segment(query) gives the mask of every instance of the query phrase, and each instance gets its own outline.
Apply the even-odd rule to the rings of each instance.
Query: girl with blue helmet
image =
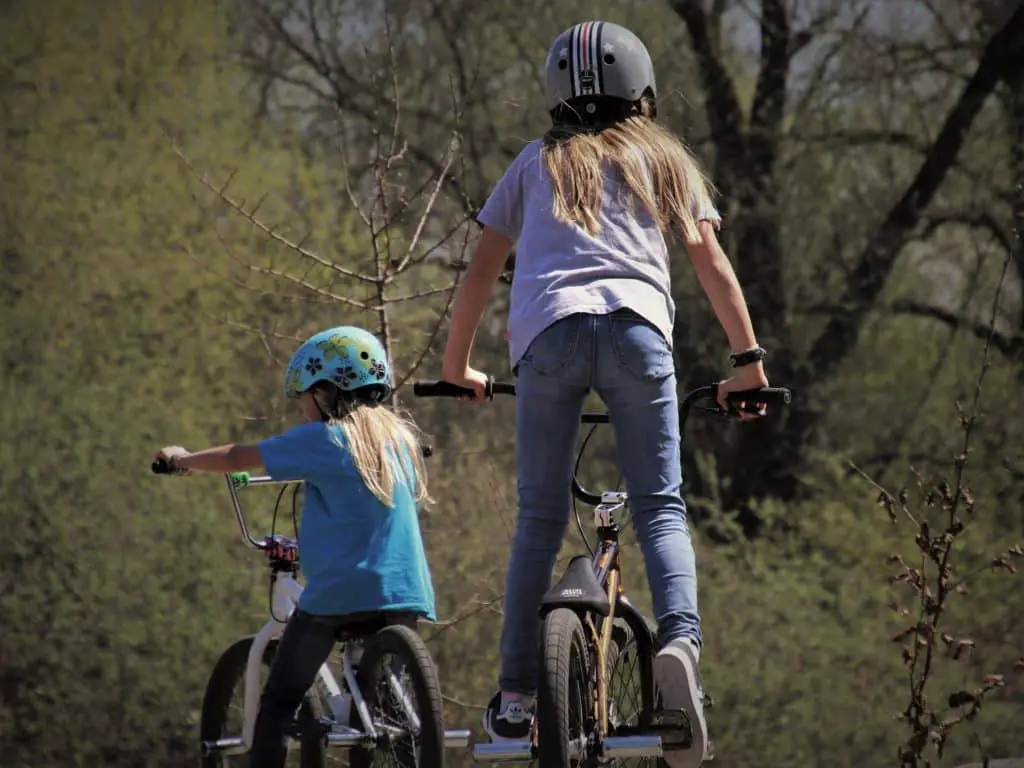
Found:
[[[304,481],[307,485],[298,540],[307,584],[283,634],[262,696],[250,756],[252,768],[281,768],[286,758],[284,731],[333,646],[339,629],[384,612],[390,622],[414,626],[419,617],[436,620],[434,594],[417,517],[417,503],[428,499],[421,450],[414,425],[389,408],[379,406],[392,394],[391,371],[385,350],[373,333],[354,327],[336,327],[314,335],[298,348],[285,371],[284,394],[297,402],[305,422],[285,432],[250,445],[225,445],[191,453],[176,445],[163,448],[158,455],[177,475],[198,471],[223,473],[263,467],[273,479]]]
[[[491,291],[514,245],[516,253],[507,334],[517,384],[516,437],[519,513],[508,567],[501,641],[499,689],[485,713],[485,727],[493,740],[528,739],[538,676],[539,608],[567,527],[573,449],[584,399],[592,388],[609,410],[658,623],[660,647],[654,662],[655,680],[664,708],[686,711],[695,735],[691,749],[665,754],[672,768],[697,768],[706,755],[707,736],[698,663],[702,645],[695,558],[681,492],[680,438],[672,337],[675,308],[671,291],[667,238],[672,233],[685,240],[691,263],[732,348],[736,375],[719,386],[719,394],[767,386],[762,359],[738,280],[714,233],[720,222],[702,172],[681,141],[656,123],[656,85],[651,57],[639,37],[619,25],[596,21],[574,25],[556,37],[546,60],[546,96],[553,127],[540,139],[527,144],[498,182],[477,218],[484,230],[455,298],[443,367],[444,379],[473,389],[481,400],[487,377],[469,365],[473,340]]]

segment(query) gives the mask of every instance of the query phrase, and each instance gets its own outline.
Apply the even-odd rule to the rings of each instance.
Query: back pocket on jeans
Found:
[[[635,313],[629,312],[610,316],[612,346],[619,364],[625,371],[638,380],[660,380],[674,373],[674,361],[671,348],[663,335],[650,323]]]
[[[516,368],[526,367],[541,375],[550,375],[563,370],[576,354],[581,325],[581,315],[575,314],[558,320],[543,330],[530,344]]]

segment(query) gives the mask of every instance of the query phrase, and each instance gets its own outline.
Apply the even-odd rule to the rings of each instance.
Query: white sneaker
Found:
[[[491,700],[483,717],[483,723],[492,743],[529,740],[532,725],[534,704],[532,697],[525,700],[505,701],[499,691]]]
[[[662,700],[662,708],[670,710],[683,710],[690,721],[693,739],[691,747],[685,750],[665,751],[663,759],[670,768],[698,768],[707,756],[708,735],[703,709],[703,692],[699,672],[699,648],[689,639],[681,638],[672,641],[655,656],[653,667],[655,683]]]

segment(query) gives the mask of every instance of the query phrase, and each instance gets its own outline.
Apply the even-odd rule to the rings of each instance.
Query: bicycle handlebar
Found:
[[[742,412],[759,413],[761,405],[778,404],[789,404],[792,399],[792,392],[786,387],[765,387],[728,393],[726,400],[731,407],[725,410],[719,406],[704,409],[709,412],[738,417]],[[462,397],[475,398],[474,390],[444,381],[430,382],[414,382],[413,395],[419,397]],[[691,390],[684,395],[679,406],[679,428],[682,435],[689,414],[695,403],[704,400],[716,401],[719,383],[714,383]],[[592,506],[602,503],[602,496],[587,490],[579,482],[574,474],[572,478],[572,492],[577,499]],[[489,378],[485,388],[485,398],[492,400],[495,394],[516,395],[515,383],[497,382]],[[610,422],[609,412],[590,411],[581,413],[580,423],[601,424]]]
[[[417,397],[461,397],[466,396],[474,398],[473,390],[441,380],[434,382],[414,382],[413,387],[413,394]],[[512,395],[516,394],[515,383],[497,382],[489,378],[485,390],[485,398],[492,400],[495,394]]]

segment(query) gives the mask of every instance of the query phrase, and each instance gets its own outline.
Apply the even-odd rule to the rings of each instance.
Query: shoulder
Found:
[[[520,152],[517,159],[523,168],[534,166],[538,164],[542,156],[543,148],[543,139],[536,139],[528,142]]]
[[[536,166],[541,156],[543,144],[543,139],[535,139],[525,144],[515,157],[507,170],[506,175],[515,173],[520,175],[529,168]]]
[[[329,426],[323,422],[305,422],[289,429],[279,435],[279,437],[298,441],[317,441],[322,440],[329,436]]]
[[[338,427],[321,422],[308,422],[293,427],[278,435],[261,441],[261,450],[271,450],[281,452],[304,454],[329,452],[334,453],[348,453],[344,432]]]

